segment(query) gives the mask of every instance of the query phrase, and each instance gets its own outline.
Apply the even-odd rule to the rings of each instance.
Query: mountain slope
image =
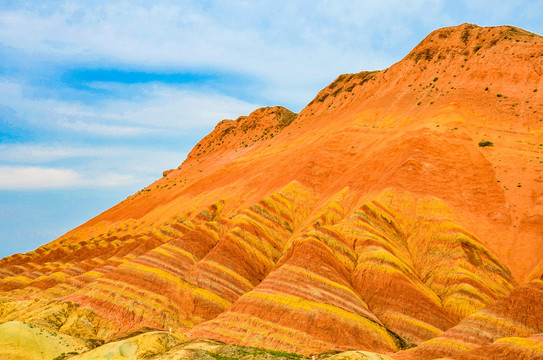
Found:
[[[543,260],[543,37],[512,27],[481,28],[465,24],[432,32],[400,62],[383,71],[340,75],[297,115],[282,107],[262,108],[243,118],[221,121],[211,133],[199,142],[179,168],[165,171],[162,178],[102,214],[37,250],[0,259],[0,321],[29,321],[74,337],[111,343],[142,328],[166,330],[185,334],[190,338],[212,338],[230,343],[311,354],[331,350],[357,349],[391,354],[399,358],[454,356],[481,358],[482,351],[527,354],[538,349],[540,326],[531,318],[543,310],[538,288]],[[531,315],[514,305],[533,297]],[[493,336],[474,340],[471,333],[477,329]],[[503,331],[493,325],[503,320],[514,325]],[[506,315],[498,310],[505,307],[518,309]]]
[[[543,280],[534,280],[514,290],[511,294],[478,312],[467,317],[458,324],[439,336],[422,344],[416,348],[397,355],[395,359],[433,359],[441,357],[452,357],[460,359],[478,358],[477,356],[502,353],[513,358],[513,353],[518,352],[518,357],[529,355],[533,350],[535,357],[527,357],[532,359],[539,358],[543,355],[540,343],[541,339],[536,335],[543,332],[543,308],[540,303],[543,296]]]

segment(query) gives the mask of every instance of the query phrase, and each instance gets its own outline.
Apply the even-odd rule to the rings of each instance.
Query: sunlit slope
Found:
[[[88,351],[89,347],[85,342],[79,339],[59,333],[43,327],[18,321],[0,323],[0,358],[4,360],[34,360],[51,359],[61,357],[65,354],[72,355]]]

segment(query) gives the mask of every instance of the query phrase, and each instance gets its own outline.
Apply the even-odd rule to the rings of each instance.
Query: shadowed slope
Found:
[[[462,359],[486,359],[485,350],[498,355],[502,352],[517,352],[523,356],[531,351],[540,352],[538,337],[531,339],[527,337],[543,332],[543,307],[541,303],[543,296],[543,281],[539,279],[530,282],[516,289],[512,293],[490,305],[482,310],[467,317],[458,324],[441,335],[422,344],[418,347],[396,355],[395,359],[433,359],[441,357],[452,357]]]
[[[473,350],[462,353],[456,357],[460,360],[490,359],[499,360],[505,360],[509,359],[522,360],[539,360],[543,359],[543,335],[539,334],[527,337],[508,337],[500,338],[490,345],[482,346]]]

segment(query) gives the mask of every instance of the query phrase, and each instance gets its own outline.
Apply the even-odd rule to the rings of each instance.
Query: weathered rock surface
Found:
[[[58,332],[53,330],[32,324],[18,321],[9,321],[0,324],[0,358],[4,360],[38,360],[59,358],[63,358],[63,355],[71,356],[78,353],[86,352],[89,348],[88,344],[81,340]]]

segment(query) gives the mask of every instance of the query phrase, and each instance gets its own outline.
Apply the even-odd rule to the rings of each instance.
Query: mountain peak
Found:
[[[458,26],[447,27],[436,30],[431,33],[424,39],[407,55],[405,59],[410,59],[416,62],[423,61],[441,60],[451,56],[461,55],[462,56],[469,56],[479,53],[482,57],[487,52],[493,51],[494,52],[503,50],[506,47],[518,44],[515,48],[519,48],[524,44],[534,44],[543,42],[543,38],[538,35],[513,26],[481,27],[474,24],[465,23]]]
[[[213,131],[201,140],[188,155],[187,160],[199,159],[201,161],[213,154],[220,154],[227,150],[239,148],[240,152],[245,149],[261,141],[271,139],[294,121],[296,117],[295,113],[281,106],[275,106],[273,107],[263,107],[255,110],[247,116],[240,116],[235,120],[226,119],[219,122],[216,126]]]

